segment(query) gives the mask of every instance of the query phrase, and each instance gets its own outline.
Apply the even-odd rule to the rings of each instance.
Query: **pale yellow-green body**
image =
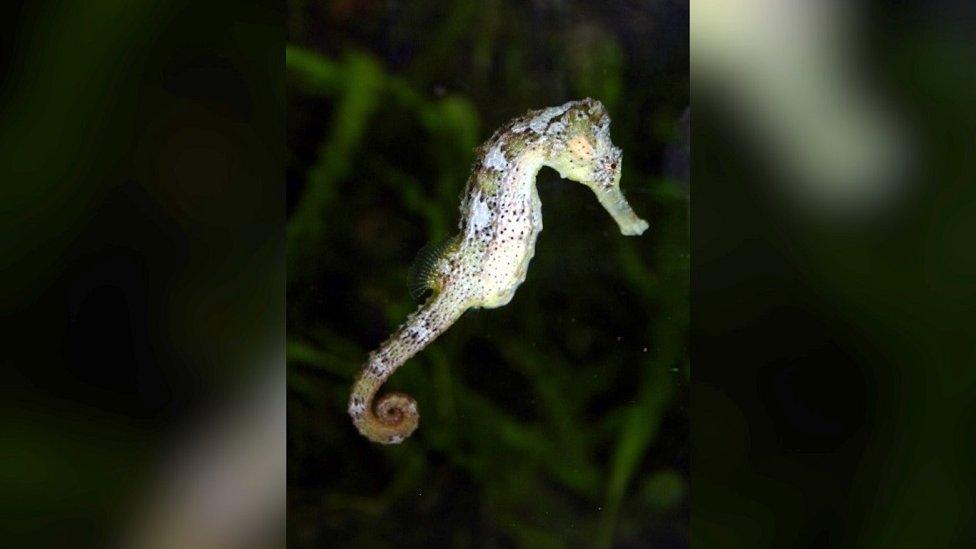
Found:
[[[526,276],[542,224],[541,204],[534,180],[543,165],[557,170],[562,177],[588,185],[625,235],[640,235],[648,224],[636,216],[620,190],[621,153],[609,140],[609,118],[601,103],[588,99],[527,113],[503,126],[483,145],[462,199],[459,233],[425,271],[425,283],[433,294],[400,328],[369,357],[353,387],[348,410],[361,434],[378,443],[398,443],[411,434],[420,422],[416,404],[409,396],[397,393],[386,395],[374,404],[375,394],[392,372],[443,332],[466,310],[473,307],[494,308],[508,304]]]

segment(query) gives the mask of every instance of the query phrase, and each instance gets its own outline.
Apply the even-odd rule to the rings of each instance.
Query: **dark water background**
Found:
[[[289,2],[288,91],[288,544],[295,547],[454,546],[559,546],[686,547],[688,536],[688,265],[687,172],[688,2],[479,2],[465,0],[442,3],[376,2]],[[401,446],[373,446],[354,431],[345,412],[350,382],[367,355],[418,305],[408,294],[407,271],[418,249],[455,232],[459,197],[474,157],[472,150],[507,120],[526,111],[588,96],[602,100],[612,116],[612,140],[625,151],[622,186],[635,210],[652,225],[642,237],[623,237],[588,189],[544,169],[538,179],[545,224],[527,278],[508,307],[469,311],[442,337],[398,371],[384,389],[405,391],[419,400],[421,428]]]

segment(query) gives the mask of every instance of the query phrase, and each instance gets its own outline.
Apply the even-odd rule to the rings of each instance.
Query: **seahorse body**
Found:
[[[405,394],[392,392],[374,402],[378,389],[398,367],[439,336],[470,307],[496,308],[507,304],[523,281],[534,253],[537,236],[543,227],[540,201],[535,183],[537,173],[544,165],[555,169],[562,177],[583,183],[591,189],[625,235],[640,235],[649,225],[633,212],[619,188],[622,154],[609,140],[609,116],[600,102],[589,98],[530,112],[503,125],[480,149],[460,205],[459,232],[433,262],[424,283],[433,291],[427,301],[376,350],[370,354],[354,384],[348,410],[360,433],[374,442],[392,444],[401,442],[415,430],[420,420],[415,400]]]

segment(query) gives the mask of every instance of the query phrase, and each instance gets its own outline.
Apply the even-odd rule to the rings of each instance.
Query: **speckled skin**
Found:
[[[378,389],[397,368],[440,335],[469,307],[495,308],[507,304],[525,278],[530,259],[534,256],[536,238],[543,227],[540,202],[535,183],[536,175],[543,166],[553,167],[563,177],[588,185],[625,235],[640,235],[649,225],[634,213],[619,188],[622,156],[609,139],[609,117],[601,102],[589,98],[527,113],[505,124],[481,147],[461,201],[459,232],[433,263],[424,282],[433,290],[430,298],[369,357],[353,386],[348,410],[358,431],[372,441],[395,445],[411,435],[420,422],[416,402],[406,394],[391,393],[374,402]]]

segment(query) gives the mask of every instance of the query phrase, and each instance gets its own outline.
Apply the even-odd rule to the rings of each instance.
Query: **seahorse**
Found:
[[[377,349],[369,355],[352,387],[348,411],[359,433],[374,442],[396,445],[411,435],[420,423],[416,400],[402,393],[390,393],[376,400],[378,390],[394,371],[438,337],[469,308],[496,308],[508,304],[526,276],[528,266],[534,255],[536,240],[543,226],[540,200],[535,183],[537,174],[544,165],[555,169],[561,177],[582,183],[591,189],[604,209],[613,217],[623,235],[641,235],[649,225],[635,214],[619,187],[623,154],[609,138],[610,117],[600,101],[589,98],[529,112],[504,124],[476,150],[477,157],[461,198],[459,233],[435,251],[421,270],[422,284],[431,291],[427,300]]]

